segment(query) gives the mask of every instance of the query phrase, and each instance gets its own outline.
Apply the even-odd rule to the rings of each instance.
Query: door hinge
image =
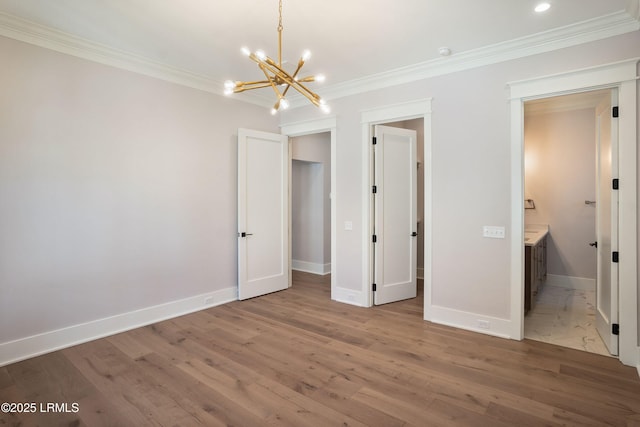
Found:
[[[615,190],[619,190],[619,178],[618,180],[617,178],[612,180],[612,189]]]
[[[377,236],[375,234],[372,236],[372,240],[374,244],[375,243],[377,242]]]
[[[376,283],[373,283],[372,286],[372,290],[375,292],[377,290],[377,286]]]
[[[372,193],[375,194],[377,193],[377,187],[378,186],[374,185],[372,187]]]
[[[613,106],[612,109],[612,117],[614,118],[618,118],[619,116],[619,107],[617,106]]]
[[[614,251],[613,253],[612,251],[612,262],[614,263],[618,263],[619,261],[619,253],[618,251]]]
[[[377,143],[377,137],[374,136],[372,139],[372,145],[376,145]]]
[[[615,335],[619,335],[619,324],[615,323],[613,324],[612,325],[612,334]]]

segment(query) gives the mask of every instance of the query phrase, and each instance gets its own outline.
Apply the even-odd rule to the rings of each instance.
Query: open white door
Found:
[[[417,193],[416,131],[377,125],[374,130],[376,141],[373,150],[374,201],[373,206],[374,241],[373,245],[374,261],[374,304],[378,305],[416,297],[417,293],[416,279],[417,243]]]
[[[617,92],[612,90],[611,102],[604,102],[597,110],[597,151],[596,155],[597,205],[596,223],[597,253],[596,306],[596,323],[597,329],[611,355],[618,355],[618,337],[616,329],[618,322],[618,263],[612,261],[614,252],[618,246],[618,192],[613,189],[613,180],[617,175],[618,153],[617,149],[618,141],[617,118],[612,118],[612,105],[617,105]]]
[[[289,149],[287,136],[244,129],[238,129],[238,298],[242,300],[285,289],[289,286],[289,216],[288,197],[289,175]]]

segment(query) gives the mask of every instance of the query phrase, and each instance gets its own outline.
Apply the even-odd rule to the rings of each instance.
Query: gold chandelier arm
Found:
[[[320,97],[315,93],[303,85],[296,81],[293,77],[283,70],[270,60],[271,61],[259,61],[258,64],[268,78],[267,70],[274,74],[274,76],[280,79],[287,85],[292,87],[304,96],[316,106],[320,106]],[[277,91],[275,85],[275,81],[271,84],[281,100],[284,95]]]
[[[268,81],[264,81],[260,82],[244,82],[240,85],[233,89],[233,93],[239,93],[250,90],[263,88],[272,86],[270,85],[272,84]]]
[[[236,82],[236,85],[239,86],[243,86],[260,84],[267,83],[270,81],[268,80],[262,80],[260,81],[254,81],[240,82]]]
[[[270,77],[267,71],[265,64],[261,63],[260,62],[259,66],[269,81],[270,85],[273,89],[277,96],[279,100],[283,98],[283,96],[278,89],[273,78]]]

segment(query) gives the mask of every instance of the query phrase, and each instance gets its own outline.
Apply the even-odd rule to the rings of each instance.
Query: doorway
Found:
[[[322,257],[318,256],[314,260],[323,259],[323,262],[313,262],[309,264],[296,264],[297,274],[310,275],[299,270],[313,268],[312,274],[317,275],[310,280],[317,279],[325,283],[328,275],[330,284],[330,299],[335,300],[341,300],[337,287],[338,279],[338,272],[336,260],[336,224],[337,206],[334,196],[336,192],[336,140],[336,117],[326,117],[321,119],[281,125],[281,134],[288,136],[291,142],[289,161],[292,173],[294,167],[299,168],[310,180],[312,175],[322,169],[323,183],[321,193],[323,209],[322,221],[323,225],[322,239],[322,250],[317,242],[321,239],[316,238],[315,253],[323,253]],[[292,242],[295,237],[304,243],[304,231],[293,231],[294,224],[290,221],[289,228],[289,237]],[[290,212],[294,215],[300,214],[293,206],[293,192],[292,174],[289,174],[290,178]],[[290,287],[292,283],[294,252],[289,255],[290,263]],[[293,161],[302,162],[293,167]],[[306,217],[310,217],[319,218],[311,214]],[[323,276],[317,274],[321,269]],[[304,257],[296,252],[295,256]],[[316,204],[318,199],[318,193],[316,193]],[[317,164],[322,162],[322,167]],[[327,182],[329,187],[327,192]]]
[[[331,137],[329,132],[299,136],[290,139],[291,152],[291,266],[293,270],[320,275],[330,274],[331,270],[331,155],[330,145]]]
[[[616,88],[618,92],[618,105],[620,114],[618,118],[618,177],[620,185],[617,191],[619,202],[619,233],[618,252],[624,255],[616,265],[620,284],[617,299],[619,306],[619,327],[615,330],[619,335],[619,359],[624,365],[635,366],[640,362],[638,351],[638,308],[637,267],[638,257],[637,190],[637,58],[544,77],[539,77],[508,83],[510,92],[511,150],[511,296],[511,325],[510,338],[521,340],[524,333],[524,164],[524,103],[531,100],[604,88]]]
[[[525,208],[524,223],[525,245],[525,318],[524,337],[535,340],[604,355],[617,354],[617,346],[603,340],[609,338],[608,327],[602,325],[598,333],[598,318],[606,319],[610,324],[612,287],[617,277],[612,278],[610,254],[612,238],[617,234],[617,222],[613,220],[612,209],[617,212],[617,200],[612,200],[611,179],[617,172],[611,149],[617,147],[617,135],[612,135],[611,108],[616,89],[605,89],[527,101],[524,106],[524,188]],[[547,234],[542,236],[537,230],[544,230]],[[540,269],[535,263],[544,263]]]
[[[364,254],[362,268],[363,273],[362,294],[362,305],[369,307],[374,304],[374,249],[371,243],[374,232],[373,215],[374,204],[372,196],[373,174],[373,152],[371,148],[374,129],[375,125],[403,122],[410,122],[414,119],[422,119],[422,126],[417,129],[417,150],[423,158],[418,179],[422,188],[418,193],[418,197],[423,198],[417,202],[422,216],[417,217],[421,224],[418,233],[422,235],[420,247],[423,267],[417,271],[423,276],[424,302],[424,311],[423,316],[425,320],[430,320],[431,301],[431,272],[432,230],[431,214],[432,206],[431,173],[431,112],[432,98],[379,107],[361,112],[363,163],[363,196],[362,241]]]
[[[373,240],[372,245],[373,258],[374,306],[417,297],[423,290],[424,257],[422,248],[424,235],[421,225],[424,212],[424,174],[420,167],[424,163],[423,140],[424,118],[407,120],[375,125],[372,130],[377,143],[373,146],[372,165],[373,172],[372,203]]]

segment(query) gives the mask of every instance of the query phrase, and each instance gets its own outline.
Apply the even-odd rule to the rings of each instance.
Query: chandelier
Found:
[[[330,111],[329,107],[321,97],[306,87],[303,83],[316,82],[321,82],[325,79],[323,75],[310,76],[299,78],[298,75],[305,62],[310,58],[311,52],[305,49],[294,72],[290,74],[282,68],[282,0],[279,0],[278,47],[278,59],[277,63],[261,50],[254,52],[245,47],[241,48],[242,53],[256,63],[265,76],[266,80],[244,82],[228,80],[224,83],[224,94],[229,95],[259,88],[271,87],[275,93],[277,100],[271,110],[271,114],[275,114],[281,109],[287,109],[290,105],[285,96],[291,87],[293,88],[326,113]]]

